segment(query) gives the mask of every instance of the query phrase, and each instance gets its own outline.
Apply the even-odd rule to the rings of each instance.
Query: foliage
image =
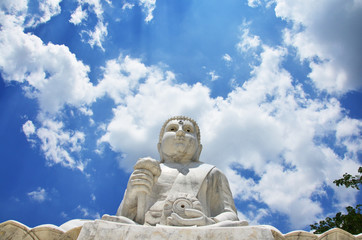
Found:
[[[321,220],[319,223],[315,223],[310,226],[312,230],[315,230],[314,233],[319,234],[333,228],[339,228],[351,233],[352,234],[357,234],[362,233],[362,218],[361,209],[362,205],[359,204],[354,208],[350,206],[346,207],[347,214],[343,214],[339,211],[334,218],[327,217],[325,220]],[[360,185],[362,181],[362,167],[359,167],[358,171],[359,175],[353,176],[347,173],[343,174],[343,178],[332,181],[338,186],[345,186],[346,188],[350,187],[355,189],[360,190]]]
[[[350,187],[355,188],[359,190],[360,190],[359,186],[357,185],[361,184],[362,180],[362,167],[359,167],[358,171],[359,173],[359,177],[358,175],[354,176],[351,175],[346,173],[343,176],[343,178],[333,181],[337,186],[345,185],[346,188]]]
[[[314,234],[318,234],[323,233],[330,229],[335,228],[340,228],[352,234],[358,234],[362,232],[362,224],[361,203],[354,208],[350,206],[346,208],[347,212],[347,214],[346,215],[341,213],[342,212],[338,212],[335,217],[332,218],[328,217],[326,219],[312,225],[310,225],[312,230],[315,230]]]

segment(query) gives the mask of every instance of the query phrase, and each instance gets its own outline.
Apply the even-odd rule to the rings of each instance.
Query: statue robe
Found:
[[[193,162],[180,168],[180,164],[170,163],[160,163],[161,174],[157,182],[153,186],[151,194],[147,196],[146,203],[145,224],[150,225],[165,224],[162,218],[165,202],[174,196],[188,196],[193,197],[199,201],[202,207],[202,212],[207,216],[212,218],[216,223],[227,220],[237,221],[238,220],[234,203],[227,179],[223,173],[214,166],[200,162]],[[132,220],[135,220],[137,209],[137,201],[133,200],[127,198],[127,191],[126,191],[122,202],[117,212],[117,215],[126,217]]]

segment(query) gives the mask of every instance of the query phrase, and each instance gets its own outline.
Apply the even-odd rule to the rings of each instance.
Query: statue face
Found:
[[[187,120],[182,120],[176,119],[171,121],[167,123],[164,134],[162,138],[161,145],[161,151],[166,161],[178,162],[183,163],[192,161],[193,158],[199,147],[199,144],[197,138],[195,126],[194,127],[193,123]]]

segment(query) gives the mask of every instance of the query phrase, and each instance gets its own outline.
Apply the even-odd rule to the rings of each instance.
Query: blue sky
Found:
[[[275,226],[284,233],[299,229],[310,231],[308,225],[342,210],[347,206],[361,203],[362,196],[357,190],[336,187],[332,182],[347,172],[356,174],[361,162],[362,138],[362,76],[362,26],[362,0],[299,0],[295,1],[275,0],[181,1],[151,0],[128,1],[94,0],[6,0],[0,2],[0,150],[2,167],[0,171],[0,222],[13,219],[32,227],[46,223],[58,225],[75,218],[94,219],[106,214],[115,214],[124,192],[133,165],[138,158],[146,156],[158,158],[156,145],[160,128],[166,119],[175,115],[185,115],[196,119],[200,126],[203,149],[200,160],[218,166],[228,177],[240,218],[248,220],[252,224],[266,224]]]

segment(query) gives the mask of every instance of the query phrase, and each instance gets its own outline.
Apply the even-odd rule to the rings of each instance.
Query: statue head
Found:
[[[183,116],[177,116],[169,119],[164,123],[161,129],[160,133],[158,146],[158,150],[160,154],[160,162],[174,162],[185,163],[193,161],[198,162],[199,158],[202,148],[200,141],[200,131],[196,121],[190,118]]]

